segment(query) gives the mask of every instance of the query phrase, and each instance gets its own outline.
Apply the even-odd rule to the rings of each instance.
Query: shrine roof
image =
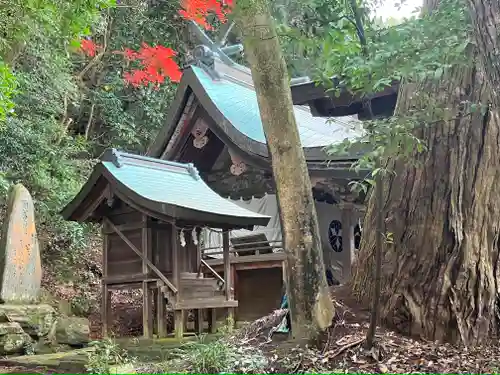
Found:
[[[266,142],[255,90],[252,86],[242,81],[231,80],[229,76],[219,79],[214,79],[201,68],[195,66],[191,68],[208,96],[221,112],[226,119],[238,130],[252,140],[265,144]],[[295,105],[294,111],[302,146],[307,148],[314,147],[321,147],[341,142],[345,139],[359,136],[359,121],[350,116],[344,118],[328,119],[317,117],[313,117],[308,107]]]
[[[270,217],[258,214],[241,207],[223,198],[210,188],[200,177],[197,170],[193,165],[167,161],[121,152],[114,149],[109,149],[104,153],[89,179],[76,196],[63,210],[62,214],[65,219],[75,221],[100,220],[99,214],[91,217],[96,208],[107,198],[105,190],[109,187],[111,192],[130,206],[151,216],[160,219],[166,217],[224,228],[228,227],[251,227],[255,225],[267,225]]]
[[[214,132],[238,149],[248,154],[263,157],[269,159],[268,151],[257,99],[250,72],[247,68],[237,65],[230,66],[216,59],[215,66],[212,70],[192,65],[185,69],[175,99],[170,108],[166,124],[161,130],[148,151],[148,156],[159,157],[164,157],[166,145],[174,134],[188,97],[194,95],[197,101],[214,121],[216,128]],[[306,160],[315,161],[330,160],[323,147],[342,142],[346,139],[354,139],[363,134],[361,121],[353,116],[348,116],[333,118],[314,117],[307,105],[294,105],[295,116],[302,145],[304,149]],[[358,158],[363,152],[357,152],[340,159],[350,160]],[[174,156],[166,155],[167,159]]]

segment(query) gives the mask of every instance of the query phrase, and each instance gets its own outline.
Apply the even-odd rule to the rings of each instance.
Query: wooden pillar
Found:
[[[179,259],[179,255],[178,236],[178,232],[174,224],[172,224],[171,242],[172,260],[172,269],[173,283],[178,290],[177,297],[177,301],[181,293],[180,286],[180,282]]]
[[[143,281],[142,285],[143,295],[143,336],[146,338],[153,338],[153,320],[152,297],[152,291],[147,282]],[[147,215],[142,215],[142,228],[141,232],[142,246],[142,253],[144,257],[142,264],[142,273],[145,274],[149,273],[149,268],[147,263],[145,259],[151,260],[151,239],[150,230],[147,226]]]
[[[232,299],[234,300],[238,300],[238,276],[235,264],[231,264],[231,268],[232,290]],[[237,308],[233,308],[233,317],[235,326],[238,319]]]
[[[231,300],[232,298],[231,273],[231,269],[229,253],[229,231],[223,231],[223,256],[224,270],[225,288],[225,292],[226,300]]]
[[[157,288],[156,291],[156,300],[157,322],[157,332],[158,338],[162,338],[167,336],[167,333],[165,323],[165,307],[166,303],[165,298],[162,291],[161,292],[161,288]]]
[[[212,333],[216,333],[217,328],[216,323],[216,310],[215,308],[212,308],[208,309],[208,320],[209,332]]]
[[[177,289],[178,292],[173,303],[174,305],[181,300],[180,275],[180,268],[179,270],[180,262],[178,240],[178,232],[175,226],[175,222],[172,225],[171,241],[172,259],[172,269],[173,283]],[[184,332],[184,311],[174,309],[174,323],[175,337],[178,339],[182,339]]]
[[[201,250],[202,252],[201,243],[201,229],[198,229],[196,233],[197,237],[198,235],[198,240],[196,258],[196,272],[202,271],[201,270],[201,261],[202,257]],[[202,277],[203,277],[203,273],[201,273],[197,276]]]
[[[223,256],[224,268],[225,290],[226,300],[229,301],[234,299],[232,284],[232,271],[230,262],[229,245],[229,231],[223,231]],[[232,326],[228,328],[233,328],[235,323],[234,316],[234,308],[230,307],[226,308],[227,314],[227,322],[232,321]]]
[[[195,326],[195,333],[199,335],[203,333],[203,322],[204,324],[203,315],[203,309],[196,309],[195,312],[195,322],[194,320]]]
[[[353,220],[353,208],[352,204],[346,203],[341,207],[342,242],[342,270],[343,278],[342,283],[350,282],[351,276],[351,272],[352,264],[354,257],[354,246],[352,226]]]
[[[179,340],[183,338],[184,332],[184,322],[185,324],[184,317],[184,311],[182,310],[174,310],[174,319],[175,337]]]
[[[102,227],[103,249],[102,256],[103,278],[102,276],[101,287],[102,298],[101,305],[102,327],[102,337],[104,338],[108,337],[111,306],[110,296],[111,292],[109,292],[107,283],[106,279],[108,276],[108,261],[109,241],[109,237],[106,233],[106,228],[107,226],[105,222]]]

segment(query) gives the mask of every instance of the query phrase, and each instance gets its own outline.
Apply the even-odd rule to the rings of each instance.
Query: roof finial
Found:
[[[234,25],[234,21],[229,25],[226,30],[222,30],[222,36],[218,38],[215,42],[211,40],[209,36],[204,32],[196,22],[191,21],[191,29],[197,37],[201,44],[195,47],[193,51],[194,63],[204,68],[208,68],[213,70],[214,60],[217,56],[224,64],[231,65],[239,65],[231,59],[231,57],[239,54],[243,51],[243,47],[240,43],[232,46],[226,46],[227,38]]]
[[[112,148],[111,151],[111,162],[118,168],[122,167],[123,165],[123,163],[120,157],[120,152],[114,148]]]
[[[196,167],[195,167],[193,163],[188,163],[187,165],[187,169],[189,173],[193,178],[193,179],[198,180],[200,179],[199,172]]]

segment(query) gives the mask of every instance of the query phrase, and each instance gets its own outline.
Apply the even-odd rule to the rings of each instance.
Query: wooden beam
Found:
[[[223,231],[223,251],[224,251],[223,255],[224,269],[225,291],[226,300],[232,300],[231,281],[231,267],[229,253],[229,231]]]
[[[148,280],[151,281],[151,280],[155,280],[157,279],[148,278],[148,274],[144,273],[136,273],[138,274],[122,275],[116,275],[104,277],[102,279],[103,282],[109,285],[112,284],[124,284],[129,283],[140,282]]]
[[[143,255],[137,248],[108,218],[104,218],[105,221],[115,232],[140,258],[144,260]],[[175,294],[179,292],[177,289],[158,269],[152,262],[147,259],[146,258],[145,262],[157,275]]]
[[[130,223],[118,225],[115,226],[122,232],[135,230],[139,229],[143,229],[145,224],[141,222],[133,222],[135,223]],[[110,230],[106,230],[105,233],[107,234],[111,234],[115,232],[111,230]]]
[[[230,256],[230,263],[234,264],[241,263],[251,263],[275,261],[280,261],[280,262],[286,258],[284,251],[279,253],[275,253],[255,255],[235,256]],[[223,264],[223,259],[206,259],[205,261],[209,266],[215,267]]]

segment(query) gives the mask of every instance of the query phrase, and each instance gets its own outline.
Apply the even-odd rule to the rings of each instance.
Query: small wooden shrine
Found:
[[[113,149],[105,152],[85,185],[73,200],[62,211],[65,220],[102,223],[103,251],[102,305],[103,325],[103,334],[107,336],[110,304],[110,291],[118,289],[130,289],[143,288],[143,308],[144,336],[152,338],[154,326],[159,337],[166,337],[165,310],[167,303],[174,311],[175,333],[177,337],[183,336],[185,325],[185,310],[195,310],[195,327],[200,333],[204,324],[203,310],[208,310],[208,324],[214,329],[215,309],[224,309],[229,316],[238,303],[234,298],[230,268],[228,231],[237,228],[251,229],[256,225],[267,225],[269,217],[252,212],[223,199],[206,185],[193,165],[166,161],[119,152]],[[199,233],[203,227],[216,228],[224,233],[224,277],[221,276],[202,259],[199,244]],[[153,315],[153,304],[156,311],[156,319]]]

